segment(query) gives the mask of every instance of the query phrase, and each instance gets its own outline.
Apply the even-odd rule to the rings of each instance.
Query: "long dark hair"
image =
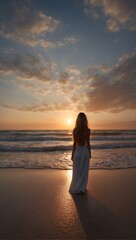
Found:
[[[85,143],[86,139],[87,139],[88,129],[88,121],[86,116],[85,113],[81,112],[80,112],[77,117],[75,126],[74,130],[74,134],[76,141],[81,143]]]

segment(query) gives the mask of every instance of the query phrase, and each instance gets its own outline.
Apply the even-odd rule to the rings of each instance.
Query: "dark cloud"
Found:
[[[62,23],[58,20],[51,16],[45,14],[45,12],[39,11],[33,8],[32,3],[31,1],[12,1],[7,5],[5,5],[9,8],[2,8],[1,12],[0,25],[0,36],[4,37],[5,38],[25,44],[33,47],[38,45],[44,48],[47,48],[62,47],[68,44],[74,44],[78,41],[77,40],[74,36],[67,37],[60,41],[53,42],[46,39],[46,34],[49,33],[53,32],[57,29],[61,27],[62,27]],[[9,12],[9,14],[5,20],[4,14],[4,12],[6,16],[6,12]]]
[[[42,12],[36,10],[26,1],[20,2],[22,1],[16,1],[9,3],[9,10],[10,14],[6,20],[2,18],[2,20],[0,24],[0,35],[6,38],[21,42],[21,43],[25,43],[32,46],[37,44],[38,42],[38,37],[48,32],[52,32],[60,25],[60,21],[59,21],[54,18],[50,16],[48,16]],[[8,9],[4,9],[6,13],[6,11]]]
[[[100,111],[121,112],[121,111],[129,109],[130,110],[136,110],[136,56],[136,52],[135,52],[130,55],[125,55],[124,57],[120,58],[117,65],[110,70],[107,74],[103,75],[99,73],[92,76],[92,74],[87,77],[92,79],[90,83],[90,89],[87,94],[87,98],[88,98],[87,102],[85,106],[87,111],[93,111],[91,112]]]
[[[60,75],[60,79],[57,81],[62,85],[67,85],[69,80],[69,74],[66,72],[62,72]]]
[[[25,54],[14,52],[14,54],[11,54],[7,52],[6,54],[1,55],[0,60],[0,72],[4,74],[14,74],[14,76],[15,76],[22,79],[27,79],[31,80],[35,79],[44,82],[50,81],[51,77],[55,67],[55,64],[49,61],[46,61],[40,54],[36,56],[31,54]]]
[[[120,30],[120,28],[127,28],[130,30],[136,30],[136,14],[135,16],[136,8],[136,1],[134,0],[90,0],[84,0],[85,6],[85,12],[90,14],[92,17],[97,16],[97,19],[100,14],[100,10],[106,15],[108,19],[106,25],[108,30],[113,32],[117,31],[116,32]]]

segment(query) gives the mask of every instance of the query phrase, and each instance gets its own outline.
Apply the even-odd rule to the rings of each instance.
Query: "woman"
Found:
[[[75,129],[74,127],[73,132],[73,147],[71,160],[73,161],[73,174],[71,183],[69,191],[71,193],[77,193],[81,194],[85,193],[88,179],[89,165],[89,159],[91,158],[90,139],[90,130],[88,127],[88,123],[86,115],[82,112],[80,113],[79,113],[77,117]]]

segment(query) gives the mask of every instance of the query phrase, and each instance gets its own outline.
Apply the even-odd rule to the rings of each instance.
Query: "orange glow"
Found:
[[[70,125],[72,125],[74,122],[72,118],[68,118],[67,120],[67,124]]]
[[[74,128],[76,119],[78,112],[67,111],[63,111],[41,112],[33,112],[19,111],[11,109],[7,109],[1,108],[0,111],[1,118],[0,119],[0,129],[6,130],[15,129],[21,130],[38,129],[45,129],[49,130],[50,129],[71,130]],[[122,113],[113,114],[111,113],[97,113],[99,114],[88,113],[86,114],[88,119],[90,129],[94,129],[135,129],[136,123],[133,119],[135,117],[133,112],[129,111],[125,111]]]

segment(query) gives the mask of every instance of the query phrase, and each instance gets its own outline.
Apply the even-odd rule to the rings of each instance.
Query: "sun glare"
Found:
[[[71,125],[73,124],[73,120],[70,118],[68,118],[67,121],[68,124]]]

